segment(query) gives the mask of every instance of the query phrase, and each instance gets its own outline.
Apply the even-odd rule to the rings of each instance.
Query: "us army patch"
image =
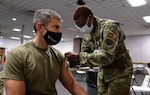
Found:
[[[116,30],[117,29],[112,28],[108,33],[108,37],[109,37],[116,41],[117,39],[117,35],[118,37]]]

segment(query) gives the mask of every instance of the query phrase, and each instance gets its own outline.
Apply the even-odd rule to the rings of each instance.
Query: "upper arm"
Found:
[[[114,61],[116,50],[117,49],[120,36],[119,34],[120,30],[119,28],[120,28],[117,22],[109,21],[107,22],[106,20],[106,23],[103,28],[101,32],[102,38],[100,39],[102,39],[100,51],[96,52],[94,52],[95,57],[96,61],[100,64],[98,65],[105,66],[112,64],[113,60]],[[92,54],[89,56],[91,59]]]
[[[101,33],[103,39],[102,40],[101,45],[101,49],[104,49],[108,54],[113,55],[114,55],[116,47],[117,47],[119,39],[119,27],[117,23],[113,22],[110,22],[106,23],[106,24],[103,29],[102,31],[102,35]]]
[[[90,34],[84,34],[82,39],[81,46],[81,52],[85,52],[89,53],[93,52],[94,47],[93,43],[93,39]]]
[[[64,85],[65,89],[66,87],[69,91],[71,87],[75,82],[75,79],[74,79],[72,74],[69,69],[69,67],[65,64],[67,63],[63,62],[62,68],[59,78],[60,82]]]
[[[10,52],[7,55],[7,56],[4,66],[2,74],[2,78],[4,83],[4,85],[7,95],[25,95],[25,85],[24,80],[22,60],[20,56],[14,53]]]
[[[23,59],[20,55],[15,53],[9,52],[7,55],[7,56],[4,66],[2,75],[2,79],[8,78],[8,79],[23,80],[24,80],[24,70],[23,72],[24,69],[23,64],[24,64],[22,60]]]
[[[25,88],[25,82],[23,81],[15,80],[7,79],[3,79],[5,90],[7,95],[25,95],[25,94],[26,88],[25,90],[26,86]]]
[[[66,67],[65,63],[66,65],[65,61],[63,64],[61,73],[59,79],[66,89],[73,95],[87,95],[86,91],[82,88],[83,87],[79,85],[79,84],[74,78],[68,67]]]
[[[102,28],[100,32],[101,42],[100,50],[95,50],[91,53],[83,52],[80,53],[80,60],[84,60],[82,61],[80,61],[82,65],[87,65],[87,62],[90,66],[94,66],[93,65],[95,66],[97,65],[101,66],[105,66],[110,65],[113,61],[115,57],[115,52],[118,45],[119,40],[120,36],[119,34],[120,32],[119,26],[116,22],[108,21]]]

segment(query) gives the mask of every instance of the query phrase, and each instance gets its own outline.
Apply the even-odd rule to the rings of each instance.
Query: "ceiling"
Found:
[[[77,0],[0,0],[0,36],[3,36],[3,39],[8,39],[12,36],[20,37],[21,33],[32,36],[32,38],[34,37],[32,21],[33,13],[35,11],[42,8],[48,8],[54,10],[60,14],[62,16],[63,20],[62,27],[63,39],[66,40],[71,40],[77,36],[82,37],[82,33],[81,33],[73,26],[75,25],[72,19],[74,10],[78,6],[77,4]],[[145,16],[149,16],[150,14],[150,0],[147,0],[147,4],[143,6],[137,7],[132,7],[128,4],[126,0],[84,0],[88,6],[93,10],[94,15],[98,16],[102,18],[112,19],[116,20],[120,22],[124,31],[126,35],[145,35],[150,34],[150,24],[146,23],[143,19],[142,17]],[[14,28],[19,28],[23,30],[23,32],[14,32],[12,29]],[[17,21],[12,21],[13,17],[17,18]],[[25,39],[23,40],[31,40],[29,39],[23,38]]]

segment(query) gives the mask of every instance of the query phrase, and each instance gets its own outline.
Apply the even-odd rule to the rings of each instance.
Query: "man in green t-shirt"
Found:
[[[74,95],[87,95],[87,94],[83,88],[76,82],[71,73],[69,70],[69,68],[66,64],[65,58],[64,57],[60,51],[52,47],[52,45],[56,45],[61,39],[62,33],[60,32],[61,30],[61,22],[62,20],[59,14],[52,10],[48,9],[39,9],[35,14],[33,18],[34,30],[35,28],[36,35],[34,39],[33,40],[19,46],[10,51],[7,55],[3,70],[2,77],[7,95],[57,95],[57,93],[55,85],[57,79],[61,80],[60,81],[69,92]]]

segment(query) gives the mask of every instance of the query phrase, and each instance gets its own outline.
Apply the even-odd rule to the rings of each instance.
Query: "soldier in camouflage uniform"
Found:
[[[81,6],[80,6],[76,9],[74,14],[74,18],[73,18],[76,24],[76,26],[80,31],[84,33],[81,46],[81,52],[78,54],[72,52],[68,52],[67,51],[66,56],[70,64],[76,64],[78,60],[79,61],[81,66],[88,66],[92,67],[95,66],[99,66],[100,69],[98,73],[97,84],[98,95],[127,95],[129,94],[130,84],[133,68],[131,59],[129,55],[129,51],[126,48],[124,40],[125,40],[125,36],[123,31],[121,30],[119,22],[113,21],[115,20],[104,19],[94,16],[92,12],[88,6],[83,5]]]

